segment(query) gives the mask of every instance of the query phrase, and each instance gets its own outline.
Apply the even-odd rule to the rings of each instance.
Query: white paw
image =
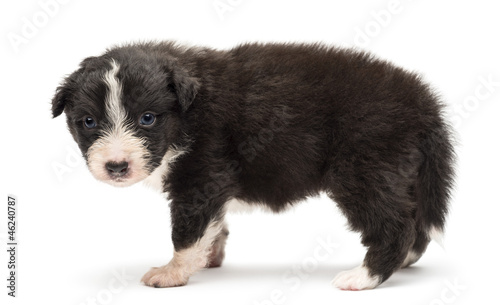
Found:
[[[332,285],[342,290],[348,290],[355,291],[367,289],[372,289],[379,285],[380,281],[378,276],[370,276],[369,272],[367,268],[363,266],[360,266],[351,270],[341,272],[336,276],[332,282]]]
[[[421,255],[419,255],[413,251],[411,249],[408,253],[406,258],[401,267],[401,268],[405,268],[408,267],[416,262],[417,262]]]
[[[186,274],[177,268],[173,267],[170,263],[166,265],[161,267],[154,267],[142,277],[141,282],[148,286],[159,288],[171,287],[182,286],[186,284],[189,278]]]

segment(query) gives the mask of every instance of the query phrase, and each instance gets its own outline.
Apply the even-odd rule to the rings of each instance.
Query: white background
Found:
[[[498,288],[499,179],[500,81],[499,8],[491,1],[388,1],[268,1],[260,0],[148,1],[92,1],[72,0],[50,7],[47,14],[38,1],[3,1],[0,8],[1,46],[1,210],[0,287],[2,304],[82,304],[346,304],[492,304],[497,302]],[[73,71],[84,57],[99,54],[115,43],[149,39],[172,39],[191,44],[227,48],[246,41],[323,42],[329,44],[361,47],[410,70],[421,72],[449,105],[449,115],[457,131],[459,161],[457,183],[448,224],[444,250],[432,242],[427,253],[414,267],[398,272],[374,291],[344,292],[331,287],[330,282],[338,272],[359,265],[365,253],[358,235],[347,230],[345,221],[334,204],[324,197],[311,199],[286,214],[270,215],[259,212],[229,217],[230,229],[226,261],[222,268],[203,271],[192,277],[187,287],[154,290],[139,283],[141,276],[151,267],[167,263],[172,253],[168,206],[161,196],[141,185],[119,189],[95,181],[88,172],[66,127],[64,116],[51,120],[50,99],[63,76]],[[17,195],[19,203],[18,299],[6,298],[7,256],[5,251],[7,194]],[[320,240],[329,240],[337,245],[327,259],[318,259],[313,256]],[[223,12],[215,10],[214,3],[229,8]],[[125,273],[125,279],[117,279],[116,273]],[[485,87],[482,80],[497,82]]]

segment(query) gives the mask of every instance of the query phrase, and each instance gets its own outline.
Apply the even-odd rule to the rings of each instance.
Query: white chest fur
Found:
[[[178,157],[186,152],[185,150],[178,150],[170,148],[164,156],[162,160],[160,165],[145,179],[143,181],[145,185],[150,187],[156,190],[161,193],[163,193],[163,187],[164,187],[163,183],[165,178],[168,174],[169,170],[169,166]]]

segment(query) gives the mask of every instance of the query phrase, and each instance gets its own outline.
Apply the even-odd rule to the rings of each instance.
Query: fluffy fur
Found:
[[[443,119],[441,101],[418,76],[365,53],[320,45],[280,44],[244,44],[229,50],[183,47],[170,42],[126,45],[110,49],[100,56],[85,59],[78,70],[68,76],[57,90],[52,106],[54,118],[65,111],[69,128],[96,178],[118,186],[125,186],[143,180],[167,193],[170,201],[174,258],[167,266],[151,270],[142,280],[149,286],[164,287],[184,285],[191,274],[206,266],[219,266],[222,262],[227,231],[222,222],[229,204],[235,202],[259,206],[278,212],[310,196],[325,192],[338,204],[354,230],[361,233],[363,244],[369,248],[362,266],[338,276],[334,282],[338,288],[355,290],[372,288],[386,280],[399,268],[416,262],[425,251],[432,235],[443,232],[453,178],[453,152],[449,128]],[[144,114],[153,114],[156,119],[150,127],[140,123]],[[108,164],[127,164],[120,174],[111,171]],[[90,118],[98,124],[89,129],[84,123]]]

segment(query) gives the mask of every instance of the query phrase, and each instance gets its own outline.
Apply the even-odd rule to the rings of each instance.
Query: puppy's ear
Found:
[[[100,57],[91,56],[84,59],[80,64],[80,71],[85,70],[94,70],[98,68],[99,68],[99,64],[102,62]]]
[[[197,93],[200,86],[198,80],[194,77],[190,76],[188,71],[174,63],[170,68],[171,77],[169,86],[171,87],[176,94],[182,111],[184,112],[188,110],[196,96]]]
[[[65,107],[69,101],[70,97],[71,97],[74,85],[76,76],[84,71],[89,70],[94,70],[98,68],[99,61],[99,57],[86,57],[80,64],[80,68],[72,74],[64,79],[60,86],[56,89],[56,93],[52,100],[52,111],[53,119],[63,113]]]
[[[60,115],[63,111],[68,101],[69,95],[70,95],[70,91],[68,87],[66,80],[65,83],[64,83],[56,89],[56,92],[52,100],[52,112],[53,118],[54,118]]]

